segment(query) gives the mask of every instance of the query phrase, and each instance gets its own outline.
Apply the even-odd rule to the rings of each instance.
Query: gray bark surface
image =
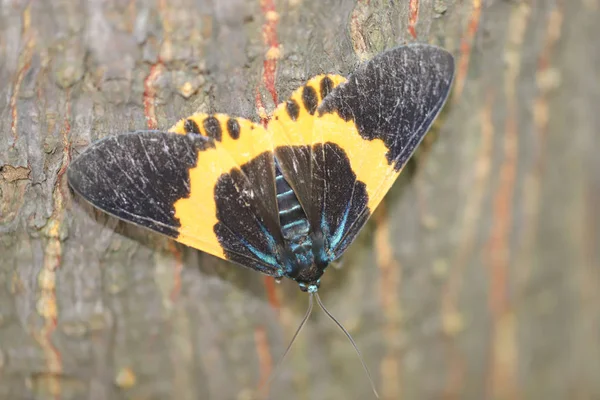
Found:
[[[341,269],[331,268],[324,276],[320,291],[323,301],[353,335],[384,399],[600,399],[600,162],[598,141],[600,92],[600,2],[596,0],[406,0],[329,0],[30,1],[0,2],[0,399],[252,399],[284,350],[306,309],[307,299],[291,281],[277,285],[262,276],[117,220],[97,211],[70,192],[64,175],[70,160],[96,139],[121,132],[149,128],[165,129],[195,111],[223,112],[258,120],[263,109],[268,113],[281,101],[308,78],[322,72],[349,74],[359,62],[385,49],[416,40],[444,46],[456,56],[457,76],[452,96],[431,134],[345,257]],[[271,387],[272,399],[372,399],[369,383],[350,344],[322,312],[314,313]],[[274,90],[269,89],[269,68],[275,66]]]

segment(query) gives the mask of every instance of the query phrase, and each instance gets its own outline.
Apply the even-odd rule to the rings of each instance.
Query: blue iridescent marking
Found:
[[[335,249],[339,244],[342,238],[349,214],[350,208],[350,203],[348,203],[345,210],[341,221],[334,235],[329,236],[329,249]],[[324,233],[328,236],[330,231],[329,227],[325,221],[325,217],[323,212],[321,222],[321,226]]]
[[[266,237],[268,242],[269,250],[273,253],[276,246],[276,242],[274,238],[267,230],[263,224],[259,221],[257,221],[260,228],[262,232]]]
[[[277,272],[279,276],[283,276],[285,272],[278,261],[274,256],[264,253],[253,246],[243,238],[239,237],[240,242],[252,253],[258,258],[265,263],[269,265],[274,267],[278,267]],[[266,239],[267,239],[269,250],[272,254],[277,254],[276,249],[276,242],[274,238],[267,230],[261,222],[257,220],[258,225]],[[287,269],[290,270],[289,266]]]
[[[282,214],[286,214],[301,208],[300,204],[296,204],[291,207],[287,209],[283,210],[282,210],[278,213]]]
[[[303,219],[298,219],[283,226],[282,228],[287,228],[292,227],[297,225],[306,223],[307,222]]]
[[[312,260],[310,260],[309,255],[305,253],[295,253],[296,257],[300,262],[303,265],[309,264]]]
[[[244,239],[240,238],[241,243],[251,252],[262,261],[265,263],[274,267],[278,267],[278,263],[276,259],[272,256],[264,253],[257,249],[249,243]]]
[[[322,261],[320,262],[328,263],[332,261],[332,257],[329,257],[324,246],[319,246],[319,250],[318,259]]]
[[[293,190],[288,190],[288,191],[280,193],[279,193],[275,196],[280,197],[282,197],[286,195],[289,195],[290,193],[294,193]]]
[[[310,293],[314,293],[318,291],[318,286],[316,285],[309,285],[307,289],[307,292]]]

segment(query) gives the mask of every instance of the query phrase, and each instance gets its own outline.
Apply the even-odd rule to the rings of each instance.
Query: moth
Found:
[[[184,244],[279,279],[288,278],[297,282],[301,290],[309,293],[309,309],[298,330],[304,325],[312,310],[313,296],[337,324],[342,327],[324,308],[317,293],[321,277],[329,265],[344,253],[387,192],[439,113],[448,96],[454,76],[454,61],[451,54],[440,48],[423,44],[412,44],[385,51],[360,66],[350,76],[320,75],[311,79],[275,109],[266,128],[249,120],[222,114],[195,114],[180,121],[167,131],[140,131],[107,137],[90,145],[68,168],[68,181],[73,190],[96,207],[121,219],[166,235]]]

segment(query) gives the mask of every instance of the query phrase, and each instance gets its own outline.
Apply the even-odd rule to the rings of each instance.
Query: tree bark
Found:
[[[117,220],[95,210],[69,191],[64,174],[71,159],[98,137],[139,129],[165,129],[194,111],[226,112],[259,121],[308,78],[322,72],[348,74],[360,62],[389,47],[415,41],[435,43],[455,53],[458,71],[450,100],[424,145],[343,259],[343,268],[327,271],[321,287],[322,300],[355,337],[384,399],[600,399],[600,163],[598,142],[600,91],[600,0],[405,0],[337,0],[15,1],[0,4],[0,303],[0,399],[254,399],[297,327],[308,301],[291,281],[276,286],[272,280]],[[300,336],[269,391],[274,399],[366,399],[373,395],[351,345],[324,314],[317,311]]]

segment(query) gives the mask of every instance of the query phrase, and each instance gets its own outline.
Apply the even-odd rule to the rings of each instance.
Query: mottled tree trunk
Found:
[[[148,128],[166,129],[183,116],[199,110],[225,112],[259,120],[307,78],[322,72],[349,73],[357,63],[389,47],[416,40],[441,45],[456,54],[457,75],[452,96],[435,129],[343,261],[343,269],[327,271],[321,287],[323,301],[356,338],[384,399],[600,399],[600,72],[600,0],[331,0],[27,1],[11,0],[0,3],[0,399],[251,399],[259,382],[264,382],[303,316],[308,299],[291,282],[276,286],[272,280],[106,216],[71,194],[64,178],[70,160],[95,139],[120,132]],[[322,313],[317,312],[301,335],[271,389],[273,399],[368,399],[372,393],[351,345]]]

